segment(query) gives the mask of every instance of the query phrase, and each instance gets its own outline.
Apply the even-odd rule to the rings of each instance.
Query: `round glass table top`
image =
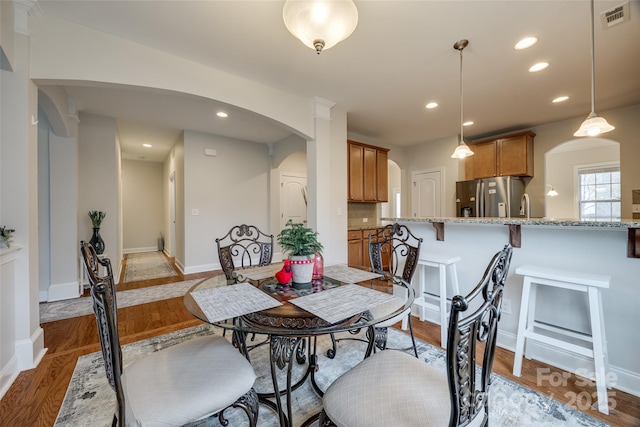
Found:
[[[331,299],[330,297],[339,293],[327,292],[324,304],[326,309],[337,311],[341,304],[350,304],[357,311],[336,322],[329,322],[322,317],[299,307],[293,301],[299,298],[332,290],[349,284],[326,277],[313,283],[300,286],[281,285],[272,277],[251,284],[282,304],[275,307],[262,310],[248,312],[225,320],[211,321],[193,296],[194,292],[227,286],[231,286],[224,275],[220,274],[200,282],[188,290],[184,297],[184,305],[190,313],[202,321],[227,329],[242,331],[278,335],[310,336],[363,328],[391,319],[409,310],[414,299],[414,292],[412,287],[398,277],[385,276],[357,283],[364,288],[381,292],[395,298],[385,298],[384,302],[370,307],[363,298],[348,301]],[[354,297],[358,298],[358,291]]]

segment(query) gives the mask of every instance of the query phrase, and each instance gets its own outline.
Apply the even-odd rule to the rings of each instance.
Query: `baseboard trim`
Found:
[[[150,247],[130,248],[123,249],[123,254],[137,253],[148,252],[158,252],[158,250],[157,246],[152,246]]]
[[[196,273],[207,272],[221,269],[221,265],[219,263],[211,264],[207,264],[195,266],[191,266],[186,268],[181,264],[176,261],[176,267],[177,265],[184,274],[191,274]]]
[[[19,375],[20,371],[17,364],[17,359],[14,355],[9,361],[2,369],[0,372],[0,401],[4,395],[9,389],[12,384],[16,379]]]
[[[50,285],[48,289],[47,300],[49,302],[63,300],[68,299],[77,298],[81,295],[79,291],[81,284],[77,281],[73,282],[58,284],[54,284]]]

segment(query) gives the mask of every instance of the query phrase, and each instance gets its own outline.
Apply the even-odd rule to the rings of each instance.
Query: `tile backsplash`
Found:
[[[348,203],[348,227],[367,225],[376,226],[380,223],[380,203]]]

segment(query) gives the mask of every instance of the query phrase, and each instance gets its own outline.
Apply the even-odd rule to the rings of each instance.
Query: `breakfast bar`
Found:
[[[574,271],[588,274],[610,276],[610,287],[602,291],[603,322],[606,329],[609,364],[607,379],[609,386],[638,395],[640,391],[640,360],[636,357],[640,346],[640,334],[636,333],[640,321],[640,260],[637,256],[639,221],[633,220],[614,222],[583,222],[571,219],[466,218],[431,217],[427,218],[381,218],[385,222],[399,222],[407,225],[416,236],[424,238],[422,251],[460,257],[457,267],[459,289],[462,294],[471,290],[491,255],[506,243],[512,243],[514,248],[510,271],[505,288],[503,312],[497,345],[515,351],[523,283],[523,277],[515,273],[519,266],[538,265],[554,269]],[[580,333],[589,334],[591,330],[587,297],[564,289],[551,288],[538,291],[536,317],[548,325],[558,325]],[[532,358],[587,377],[593,377],[593,361],[574,353],[536,343],[530,346]],[[428,292],[438,296],[438,279],[434,271],[417,271],[414,288],[424,277]],[[436,323],[441,323],[438,314],[426,311],[426,318]],[[419,307],[414,307],[414,315],[421,315]]]

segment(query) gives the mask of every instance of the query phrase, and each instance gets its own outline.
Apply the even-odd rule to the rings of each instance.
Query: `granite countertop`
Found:
[[[348,231],[352,231],[367,230],[371,229],[380,228],[384,226],[383,224],[379,224],[373,223],[371,224],[350,225],[347,228]]]
[[[640,220],[634,219],[624,219],[620,221],[606,222],[588,221],[566,218],[533,218],[529,219],[521,218],[489,218],[445,217],[422,217],[418,218],[414,217],[401,218],[381,218],[382,221],[401,222],[420,222],[433,223],[456,224],[485,224],[508,225],[541,226],[574,227],[603,228],[640,228]]]

